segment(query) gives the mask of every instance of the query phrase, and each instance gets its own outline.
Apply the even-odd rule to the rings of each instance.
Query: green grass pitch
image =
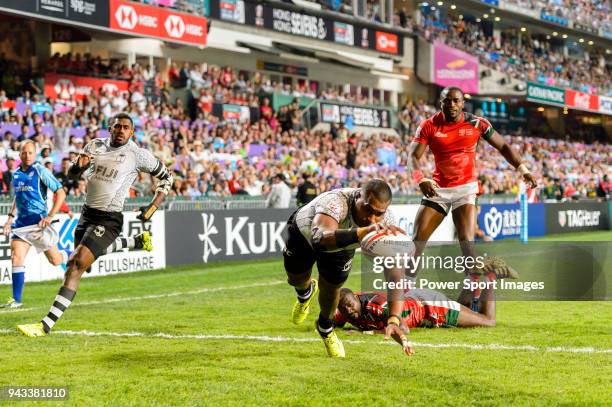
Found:
[[[26,285],[24,311],[0,311],[0,386],[69,386],[69,405],[95,406],[140,405],[255,405],[259,406],[364,405],[398,406],[415,405],[608,405],[612,399],[612,303],[606,302],[498,302],[497,327],[490,329],[420,329],[410,332],[417,353],[412,358],[404,357],[398,344],[383,342],[381,336],[341,333],[348,357],[343,360],[329,360],[313,328],[318,305],[302,326],[293,326],[289,319],[295,292],[286,284],[281,260],[270,260],[195,266],[83,280],[74,303],[57,325],[56,332],[44,338],[27,338],[17,335],[15,324],[39,321],[46,313],[59,287],[58,281]],[[612,232],[552,236],[549,240],[612,240]],[[346,285],[358,290],[360,277],[355,272]],[[9,287],[0,287],[0,295],[9,296]]]

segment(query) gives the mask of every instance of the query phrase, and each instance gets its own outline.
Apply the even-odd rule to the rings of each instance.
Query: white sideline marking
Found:
[[[266,342],[320,342],[319,338],[304,338],[273,336],[264,336],[244,335],[226,334],[222,335],[216,334],[177,334],[159,333],[151,334],[139,332],[96,332],[85,330],[78,331],[62,330],[57,330],[52,332],[55,334],[77,336],[100,337],[129,337],[158,338],[176,340],[190,339],[199,340],[246,340]],[[457,348],[475,350],[499,350],[544,352],[565,353],[612,353],[612,349],[600,349],[591,347],[575,348],[562,346],[552,347],[542,347],[530,345],[473,344],[457,343],[443,343],[437,344],[417,342],[412,342],[416,347],[439,348]],[[356,344],[373,344],[396,345],[395,341],[380,341],[374,342],[350,339],[343,339],[343,343]],[[0,329],[1,334],[15,333],[15,330],[4,329]]]
[[[103,300],[85,301],[81,302],[75,301],[71,306],[71,308],[88,305],[95,305],[122,302],[134,301],[152,299],[164,298],[205,293],[229,290],[234,290],[259,287],[263,287],[284,284],[288,284],[283,280],[277,280],[279,281],[274,281],[232,286],[225,286],[210,288],[203,288],[195,290],[187,291],[173,292],[161,294],[154,294],[141,296],[108,298]],[[0,311],[0,315],[4,313],[29,311],[33,310],[47,308],[43,307],[32,307],[28,308],[21,308],[10,310]]]

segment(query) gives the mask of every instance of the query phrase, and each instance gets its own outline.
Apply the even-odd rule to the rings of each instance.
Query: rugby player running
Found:
[[[479,189],[475,165],[477,144],[482,138],[500,152],[507,162],[513,166],[530,188],[535,188],[537,184],[534,177],[518,155],[499,133],[494,130],[488,120],[463,111],[464,107],[464,93],[457,87],[446,87],[441,93],[441,111],[421,123],[410,146],[410,156],[411,174],[424,196],[415,219],[413,239],[416,247],[415,258],[421,255],[429,238],[451,211],[463,256],[475,258],[474,242],[476,209],[475,204]],[[435,168],[431,178],[425,176],[419,163],[428,145],[434,157]],[[472,300],[476,302],[480,293],[463,290],[459,297],[459,302],[470,307]],[[470,278],[476,281],[480,279],[480,273],[470,272]],[[486,273],[486,278],[490,280],[495,278],[494,273]]]
[[[30,337],[43,336],[49,333],[56,323],[73,301],[82,275],[98,257],[103,256],[121,232],[123,224],[123,206],[130,187],[140,172],[146,172],[158,179],[155,196],[148,205],[140,208],[137,218],[143,221],[148,221],[169,192],[173,182],[173,177],[166,167],[147,150],[137,146],[131,139],[134,134],[134,123],[127,113],[119,113],[110,120],[111,137],[104,139],[95,139],[90,142],[72,165],[70,169],[73,174],[83,174],[88,181],[86,200],[75,233],[75,250],[68,261],[67,268],[63,284],[54,300],[49,312],[39,323],[18,325],[18,330],[23,334]]]

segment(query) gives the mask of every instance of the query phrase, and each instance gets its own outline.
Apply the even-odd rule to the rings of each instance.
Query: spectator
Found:
[[[285,182],[285,177],[283,173],[279,173],[273,177],[273,184],[271,188],[270,192],[267,198],[267,207],[272,208],[287,208],[290,206],[291,196],[291,190]]]

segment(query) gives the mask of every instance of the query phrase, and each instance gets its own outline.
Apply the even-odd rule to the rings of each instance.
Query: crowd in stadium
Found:
[[[121,111],[131,112],[137,123],[136,141],[151,150],[176,173],[176,181],[171,194],[185,197],[246,195],[263,197],[271,190],[273,176],[282,173],[285,183],[295,188],[301,181],[303,174],[310,174],[319,192],[345,186],[354,186],[374,175],[387,179],[395,194],[416,194],[417,187],[406,169],[408,161],[407,147],[419,122],[433,113],[435,108],[420,101],[406,104],[399,115],[406,131],[400,137],[380,135],[369,137],[349,132],[343,125],[333,127],[330,132],[313,132],[301,126],[297,102],[273,112],[267,100],[259,106],[261,119],[253,123],[230,123],[210,113],[209,105],[199,99],[195,120],[189,120],[190,112],[179,100],[176,104],[148,102],[135,87],[130,95],[92,95],[82,103],[68,109],[55,105],[55,112],[34,113],[29,109],[22,115],[7,108],[0,116],[0,125],[11,124],[13,131],[3,133],[0,155],[7,158],[2,164],[2,192],[10,192],[10,170],[17,166],[19,142],[27,138],[35,140],[43,163],[59,173],[66,169],[69,160],[93,137],[104,133],[109,116]],[[542,199],[550,198],[549,189],[554,197],[562,187],[562,198],[605,196],[610,187],[603,175],[610,172],[611,146],[603,144],[587,144],[521,137],[512,137],[512,144],[520,150],[534,172],[542,178]],[[507,166],[501,156],[483,151],[486,143],[481,143],[478,161],[484,193],[516,193],[518,185],[517,173]],[[152,193],[152,182],[147,175],[141,175],[132,192],[133,197]],[[66,174],[60,174],[72,195],[81,196],[84,190],[84,180],[68,180]],[[41,100],[41,96],[27,93],[19,100],[34,105]],[[426,156],[428,171],[434,170],[432,156]],[[85,128],[82,137],[71,134],[79,127]],[[0,104],[8,99],[0,90]],[[226,90],[228,85],[219,84]]]
[[[556,0],[552,1],[532,0],[506,0],[506,3],[517,7],[524,10],[540,10],[545,14],[572,21],[586,27],[590,27],[596,30],[602,28],[607,32],[612,32],[612,18],[610,12],[610,2],[606,0]]]
[[[431,19],[423,19],[419,29],[422,35],[430,41],[439,40],[478,57],[481,63],[518,79],[526,81],[536,81],[564,88],[572,88],[589,93],[606,95],[612,92],[612,78],[603,50],[590,49],[583,58],[565,56],[562,50],[554,47],[551,42],[541,36],[537,37],[522,33],[520,44],[517,34],[511,31],[503,32],[499,45],[492,36],[486,36],[480,24],[449,15],[444,25],[435,24]]]

